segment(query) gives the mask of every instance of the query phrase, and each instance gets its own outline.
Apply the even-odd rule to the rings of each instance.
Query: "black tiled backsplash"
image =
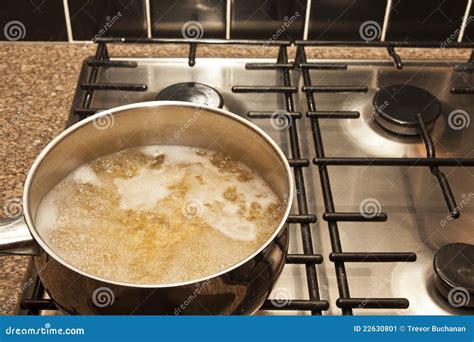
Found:
[[[139,38],[143,38],[147,36],[145,0],[68,0],[73,34],[73,39],[78,40],[90,40],[96,37],[108,37],[113,36]]]
[[[21,0],[9,1],[4,0],[0,2],[0,10],[1,40],[9,40],[14,41],[18,40],[35,41],[63,41],[68,39],[65,18],[65,14],[62,0]]]
[[[442,42],[446,40],[460,28],[467,4],[468,0],[393,0],[386,40],[403,41],[429,41]]]
[[[368,0],[313,0],[311,7],[311,19],[309,25],[308,39],[334,41],[341,41],[345,40],[358,41],[369,41],[380,40],[383,26],[385,13],[387,4],[387,0],[380,0],[376,1]]]
[[[305,24],[308,0],[230,0],[230,14],[227,0],[67,0],[73,40],[89,40],[99,37],[118,37],[147,38],[149,28],[153,38],[224,38],[228,35],[234,39],[292,40],[304,38]],[[447,42],[457,40],[468,0],[392,0],[385,41],[422,41],[439,42],[441,46]],[[312,0],[307,27],[308,39],[338,41],[375,41],[381,39],[388,0]],[[0,28],[3,40],[50,41],[68,41],[68,36],[64,4],[64,0],[0,0]],[[474,42],[474,18],[468,21],[463,42]],[[147,2],[150,10],[151,27],[147,28]],[[230,18],[228,33],[226,26],[226,17]],[[474,4],[469,15],[474,16]]]
[[[225,38],[226,34],[226,29],[225,25],[226,19],[226,0],[183,0],[179,1],[173,0],[150,0],[150,7],[152,27],[152,34],[154,37],[169,38]]]
[[[284,0],[232,0],[231,31],[230,37],[236,39],[243,38],[273,40],[303,39],[303,35],[306,7],[307,1],[299,0],[290,1]]]

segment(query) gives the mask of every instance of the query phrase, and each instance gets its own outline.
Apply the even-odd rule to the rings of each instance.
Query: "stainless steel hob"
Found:
[[[473,314],[472,310],[459,308],[459,293],[451,293],[449,299],[442,296],[436,288],[433,261],[436,251],[444,245],[460,242],[474,244],[474,126],[469,123],[474,107],[473,95],[464,89],[472,88],[474,81],[472,72],[458,71],[465,61],[403,61],[403,70],[395,68],[392,60],[306,60],[304,46],[299,46],[297,63],[288,60],[286,46],[281,45],[278,59],[199,58],[195,60],[176,58],[145,58],[109,57],[105,44],[99,44],[97,55],[84,62],[71,112],[69,124],[103,109],[136,102],[153,101],[163,89],[181,82],[197,82],[214,88],[222,96],[224,108],[250,120],[265,130],[280,146],[287,155],[294,170],[297,192],[292,215],[289,220],[291,241],[288,262],[276,287],[260,314]],[[440,102],[440,116],[434,121],[432,130],[421,121],[418,135],[405,135],[391,132],[379,125],[373,99],[377,91],[393,85],[410,85],[426,90]],[[33,290],[23,295],[20,313],[56,313],[53,306],[38,281]],[[474,260],[467,260],[473,269]]]

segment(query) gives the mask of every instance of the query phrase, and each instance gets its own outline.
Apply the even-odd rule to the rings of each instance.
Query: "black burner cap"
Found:
[[[193,82],[184,82],[182,83],[177,83],[167,87],[161,91],[160,91],[155,100],[161,100],[182,101],[205,105],[212,107],[223,108],[223,99],[220,93],[215,89],[205,84]]]
[[[441,105],[437,98],[429,92],[419,87],[408,85],[393,85],[380,89],[375,95],[373,99],[375,121],[383,127],[388,130],[395,133],[409,135],[419,135],[418,124],[416,116],[420,112],[424,121],[429,129],[433,127],[436,120],[441,114]]]
[[[436,253],[434,257],[434,269],[436,274],[435,283],[438,289],[450,302],[450,304],[466,307],[474,307],[474,245],[462,243],[453,243],[441,247]]]

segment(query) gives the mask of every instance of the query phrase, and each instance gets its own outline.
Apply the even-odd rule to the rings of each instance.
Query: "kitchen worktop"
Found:
[[[0,43],[0,72],[2,76],[0,87],[0,137],[2,144],[0,151],[0,163],[2,167],[0,174],[0,215],[5,217],[4,204],[20,200],[24,181],[29,168],[35,158],[44,146],[65,127],[82,62],[85,58],[94,54],[96,46],[83,44]],[[13,313],[19,292],[25,286],[23,277],[28,263],[28,257],[8,257],[0,257],[0,314]],[[111,56],[164,56],[168,57],[187,56],[188,48],[183,45],[156,45],[152,46],[134,45],[110,45],[109,52]],[[198,46],[196,64],[200,57],[276,57],[276,48],[237,46]],[[346,48],[307,48],[308,58],[387,58],[386,49],[362,48],[351,49]],[[470,50],[432,50],[398,49],[401,59],[468,59]],[[290,57],[295,56],[293,47],[290,51]]]

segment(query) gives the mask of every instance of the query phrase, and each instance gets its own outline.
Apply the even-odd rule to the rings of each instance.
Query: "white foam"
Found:
[[[41,234],[45,234],[44,237],[57,227],[58,223],[58,208],[56,203],[57,199],[57,192],[52,191],[47,194],[42,201],[37,213],[35,220],[35,226],[40,230]]]
[[[155,157],[162,154],[166,155],[167,163],[201,163],[211,165],[208,158],[206,156],[196,153],[196,152],[204,150],[198,148],[192,147],[173,145],[148,145],[141,148],[141,151],[145,154],[150,156]]]
[[[84,184],[84,183],[88,183],[93,185],[96,186],[101,186],[101,181],[97,175],[92,168],[88,165],[84,165],[80,167],[79,167],[73,172],[72,177],[73,181]]]
[[[193,182],[187,193],[188,200],[198,201],[203,204],[203,211],[201,216],[206,223],[223,234],[233,239],[244,241],[250,241],[256,238],[257,225],[252,221],[242,217],[238,212],[240,208],[239,204],[243,204],[248,209],[253,202],[258,203],[263,208],[278,202],[278,198],[274,193],[270,187],[259,178],[254,178],[246,182],[236,182],[235,178],[226,176],[218,173],[214,168],[208,168],[204,167],[191,167],[193,174],[201,177],[206,180],[212,180],[201,184],[197,182]],[[244,200],[238,204],[228,200],[223,196],[224,192],[230,187],[235,187],[239,197]],[[216,212],[211,210],[210,208],[216,207],[216,201],[223,206]]]
[[[208,224],[214,229],[218,230],[219,232],[232,239],[243,241],[251,241],[255,240],[257,227],[255,223],[248,220],[242,220],[237,213],[238,208],[233,208],[229,205],[227,203],[222,212],[218,213],[212,212],[209,210],[205,210],[202,216],[206,222]]]
[[[237,186],[238,192],[244,199],[243,203],[248,209],[253,201],[265,207],[278,201],[269,186],[257,177],[246,182],[236,182],[235,178],[221,173],[209,162],[209,156],[195,153],[200,149],[190,147],[176,146],[161,146],[151,145],[140,148],[142,152],[153,157],[164,154],[166,158],[162,168],[158,171],[151,171],[143,168],[137,177],[129,179],[118,179],[114,180],[121,198],[121,209],[150,209],[171,193],[165,187],[176,182],[184,176],[183,172],[176,174],[177,164],[181,163],[192,164],[185,168],[187,174],[193,176],[186,179],[188,187],[184,203],[200,203],[201,218],[214,229],[232,239],[247,241],[255,240],[257,227],[255,223],[239,216],[240,205],[227,200],[222,196],[226,189],[232,186]],[[216,208],[216,202],[221,204],[218,211],[209,210],[209,206]]]
[[[153,157],[155,157],[161,154],[163,154],[163,145],[148,145],[140,148],[141,151],[146,155]]]
[[[153,170],[142,168],[139,172],[138,176],[127,179],[118,178],[114,179],[114,183],[117,187],[118,194],[120,195],[120,208],[127,210],[129,209],[142,210],[152,209],[157,203],[169,195],[171,191],[167,187],[168,184],[173,183],[173,179],[180,176],[175,174],[175,177],[164,179],[162,170]]]

